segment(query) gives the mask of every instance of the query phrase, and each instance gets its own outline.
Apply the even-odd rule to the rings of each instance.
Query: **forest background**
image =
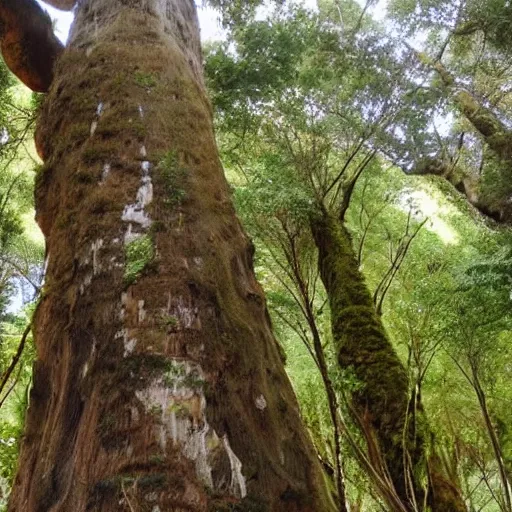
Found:
[[[348,509],[372,511],[390,508],[370,454],[370,447],[351,397],[364,394],[372,382],[358,372],[358,361],[341,363],[334,316],[318,261],[319,244],[309,220],[317,207],[344,221],[357,262],[369,288],[373,306],[406,371],[411,418],[428,417],[428,426],[417,420],[429,452],[434,453],[446,473],[460,486],[468,511],[511,511],[512,445],[512,390],[509,384],[512,371],[512,136],[512,7],[504,0],[393,0],[382,10],[382,3],[320,0],[315,10],[297,2],[273,2],[254,10],[252,3],[215,2],[224,21],[224,40],[205,44],[205,71],[215,114],[218,142],[239,215],[255,244],[258,278],[264,285],[275,328],[302,411],[321,460]],[[44,248],[33,222],[33,181],[40,165],[31,144],[39,97],[28,93],[2,65],[0,69],[0,377],[0,507],[5,506],[14,474],[30,384],[33,349],[27,327],[37,297],[44,292]],[[375,371],[393,372],[384,365]],[[420,483],[428,476],[416,475]]]

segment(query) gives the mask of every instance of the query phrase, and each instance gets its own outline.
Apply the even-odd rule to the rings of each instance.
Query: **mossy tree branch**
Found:
[[[512,131],[501,120],[498,115],[471,91],[457,83],[457,79],[441,61],[442,53],[436,58],[432,58],[424,53],[415,51],[416,56],[419,61],[436,73],[439,78],[442,87],[456,109],[471,125],[481,138],[485,145],[484,155],[488,155],[499,166],[499,174],[507,181],[512,172]],[[460,151],[464,142],[464,134],[462,134],[456,155],[447,156],[442,149],[440,156],[427,158],[417,163],[414,169],[405,171],[409,174],[431,174],[441,176],[449,182],[460,192],[465,195],[469,203],[476,207],[481,213],[503,224],[510,224],[512,220],[512,209],[508,201],[509,193],[496,190],[485,192],[489,187],[490,180],[495,181],[482,171],[483,162],[478,172],[469,172],[462,170],[458,164]]]

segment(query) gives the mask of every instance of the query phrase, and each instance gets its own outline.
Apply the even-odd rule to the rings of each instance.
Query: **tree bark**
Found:
[[[53,32],[51,19],[34,0],[1,0],[0,5],[0,47],[2,55],[7,66],[23,83],[35,92],[46,92],[50,86],[53,78],[53,68],[55,61],[64,48]]]
[[[46,3],[56,8],[61,10],[68,11],[73,9],[77,2],[77,0],[44,0],[45,2]]]
[[[312,232],[319,252],[319,269],[329,300],[333,338],[337,352],[339,365],[345,370],[353,371],[359,385],[352,393],[353,406],[370,445],[373,438],[380,453],[373,453],[369,445],[370,457],[375,467],[379,467],[381,458],[385,467],[379,470],[388,472],[397,494],[407,509],[413,510],[414,498],[421,510],[425,494],[420,478],[426,474],[428,453],[425,441],[428,431],[426,421],[412,429],[409,423],[409,386],[406,372],[389,340],[374,306],[371,296],[362,276],[349,234],[343,223],[325,211],[311,223]],[[440,471],[429,475],[432,487],[428,491],[431,509],[437,512],[443,511],[462,512],[466,510],[457,488],[449,482]]]
[[[193,0],[90,0],[79,4],[69,46],[58,62],[54,80],[40,118],[36,139],[45,164],[36,181],[37,219],[46,237],[48,266],[44,295],[34,317],[37,358],[19,469],[9,506],[10,512],[127,511],[335,511],[309,438],[302,425],[296,402],[272,333],[263,293],[252,271],[252,248],[235,215],[214,142],[211,110],[203,85],[197,17]]]

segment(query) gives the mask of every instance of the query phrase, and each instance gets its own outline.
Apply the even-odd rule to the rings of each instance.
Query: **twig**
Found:
[[[5,372],[0,383],[0,395],[3,390],[11,375],[15,369],[20,359],[25,347],[27,337],[30,332],[32,328],[32,324],[30,322],[26,327],[24,331],[19,345],[16,354],[14,355],[10,365]]]

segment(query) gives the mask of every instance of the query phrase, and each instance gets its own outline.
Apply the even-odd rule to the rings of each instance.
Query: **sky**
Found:
[[[222,32],[217,14],[212,8],[203,8],[198,5],[198,10],[201,29],[202,41],[218,39],[222,38]],[[73,12],[68,12],[60,11],[46,4],[40,0],[37,0],[40,5],[47,10],[56,23],[55,31],[57,36],[65,43],[68,35],[70,26],[73,20]],[[304,0],[304,3],[310,5],[314,4],[316,7],[316,0]]]

